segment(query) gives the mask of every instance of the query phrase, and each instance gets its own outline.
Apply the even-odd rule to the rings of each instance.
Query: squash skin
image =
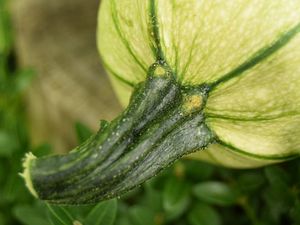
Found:
[[[142,68],[150,64],[154,60],[163,59],[174,73],[178,82],[182,85],[196,86],[205,83],[210,84],[212,88],[204,112],[207,119],[207,124],[215,133],[219,141],[209,147],[204,151],[197,152],[188,156],[190,158],[204,160],[219,165],[235,168],[254,168],[297,158],[300,154],[300,127],[295,124],[300,124],[300,92],[298,87],[300,83],[299,71],[300,59],[300,1],[288,1],[280,0],[271,2],[254,0],[246,1],[198,1],[172,0],[161,1],[157,0],[139,1],[134,4],[130,1],[105,0],[102,4],[98,19],[98,46],[104,64],[121,103],[126,106],[134,83],[146,79]],[[253,83],[253,87],[247,84],[249,80]],[[130,86],[115,76],[127,81]],[[282,119],[282,115],[290,118]]]

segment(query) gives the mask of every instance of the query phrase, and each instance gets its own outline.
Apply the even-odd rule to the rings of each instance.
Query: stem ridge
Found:
[[[51,203],[62,204],[86,204],[108,199],[118,196],[139,185],[156,174],[179,158],[194,151],[204,148],[214,140],[214,136],[205,123],[205,117],[202,111],[208,94],[203,89],[188,91],[181,87],[169,73],[166,69],[164,75],[158,75],[153,72],[147,79],[137,87],[126,110],[117,118],[103,128],[81,145],[66,155],[35,158],[31,160],[26,172],[30,174],[30,181],[38,197]]]

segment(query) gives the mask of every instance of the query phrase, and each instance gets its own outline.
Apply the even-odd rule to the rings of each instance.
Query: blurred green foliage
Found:
[[[233,170],[218,167],[197,161],[181,160],[167,169],[158,176],[145,183],[142,187],[137,188],[118,199],[102,202],[96,205],[72,207],[48,205],[33,198],[26,189],[23,180],[17,175],[21,170],[21,162],[25,152],[32,151],[39,156],[51,153],[50,145],[31,146],[26,127],[26,120],[24,112],[25,106],[22,101],[22,97],[33,76],[33,71],[19,70],[14,57],[13,38],[10,26],[9,16],[4,0],[0,0],[0,225],[16,225],[20,224],[31,225],[114,225],[161,225],[166,224],[177,225],[225,225],[229,224],[242,225],[300,225],[300,159],[276,165],[252,170]],[[78,135],[78,141],[82,142],[92,133],[84,124],[76,123],[75,128]]]

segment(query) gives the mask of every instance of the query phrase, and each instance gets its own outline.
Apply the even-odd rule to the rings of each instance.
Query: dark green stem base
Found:
[[[135,90],[128,107],[121,115],[110,123],[103,122],[99,131],[84,143],[66,155],[61,155],[32,159],[28,165],[29,178],[34,190],[40,199],[59,204],[83,204],[94,203],[118,196],[139,185],[156,174],[179,158],[194,151],[202,149],[214,140],[213,135],[204,122],[205,118],[202,112],[207,96],[207,88],[203,86],[195,88],[185,88],[178,85],[174,78],[167,72],[161,75],[155,75],[156,68],[154,64],[146,81],[141,83]]]

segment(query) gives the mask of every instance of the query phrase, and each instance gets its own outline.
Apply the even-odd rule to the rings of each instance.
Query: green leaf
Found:
[[[115,199],[113,199],[108,201],[102,202],[96,205],[87,216],[83,224],[86,225],[110,225],[114,224],[115,218],[116,220],[117,206],[117,200]]]
[[[291,217],[295,223],[296,224],[300,224],[300,212],[299,214],[300,210],[300,203],[299,201],[297,202],[296,203],[294,207],[291,211]]]
[[[88,139],[93,133],[88,127],[83,124],[79,122],[76,122],[75,125],[76,132],[79,143],[81,143]]]
[[[9,156],[15,151],[18,146],[17,144],[17,140],[11,135],[10,136],[7,132],[1,131],[0,132],[0,156],[4,157],[8,157]]]
[[[154,225],[155,223],[155,214],[151,209],[141,206],[135,206],[131,208],[129,213],[130,213],[131,224],[134,225]]]
[[[218,205],[225,206],[233,204],[237,199],[238,196],[235,190],[228,186],[227,184],[219,182],[209,181],[211,182],[204,182],[195,186],[193,190],[196,197],[205,202]]]
[[[271,188],[268,188],[263,195],[267,208],[268,218],[272,220],[273,222],[281,220],[280,219],[280,217],[287,213],[290,209],[291,205],[290,206],[290,202],[286,202],[286,197],[285,193],[279,194],[278,192]]]
[[[67,209],[68,208],[54,205],[50,205],[48,204],[47,206],[49,210],[50,214],[49,212],[50,221],[51,221],[53,225],[69,225],[73,224],[74,220],[75,222],[76,220]]]
[[[3,186],[3,190],[1,194],[1,201],[5,201],[7,203],[5,204],[13,203],[14,201],[25,202],[23,201],[28,201],[28,199],[32,199],[32,198],[27,191],[23,191],[25,190],[25,186],[23,181],[19,175],[16,173],[18,172],[16,168],[12,168],[15,169],[8,175],[7,175],[5,184]],[[14,166],[18,166],[16,165],[14,164]]]
[[[265,181],[265,179],[263,175],[257,171],[253,172],[247,172],[243,173],[239,178],[238,176],[238,184],[239,189],[246,192],[250,191],[254,191],[258,189],[262,186]]]
[[[115,225],[132,225],[131,221],[130,220],[130,216],[128,212],[129,207],[123,202],[121,200],[118,205],[118,216],[116,220]]]
[[[288,184],[290,181],[289,175],[282,169],[276,166],[270,166],[265,168],[265,174],[268,180],[273,187],[282,191],[286,190],[288,188]]]
[[[5,222],[5,218],[4,214],[0,212],[0,224],[7,224]]]
[[[136,187],[138,188],[135,188],[131,190],[124,194],[125,195],[120,196],[122,200],[124,200],[132,198],[136,196],[141,192],[141,188],[140,187]]]
[[[17,219],[25,225],[49,225],[49,223],[46,218],[45,216],[45,212],[43,209],[43,207],[30,205],[18,205],[13,209],[13,213]]]
[[[162,211],[163,210],[163,206],[162,202],[163,195],[162,191],[155,190],[151,185],[150,182],[146,182],[144,186],[145,189],[145,193],[144,193],[140,202],[145,206],[149,208],[150,208],[156,212]]]
[[[214,167],[211,165],[207,163],[202,162],[198,160],[185,160],[185,168],[186,176],[189,178],[194,179],[198,181],[207,179],[211,177],[214,171]]]
[[[19,71],[16,77],[14,88],[15,88],[17,92],[21,92],[25,90],[31,83],[31,82],[33,79],[35,74],[32,70],[28,69],[29,70],[23,70]]]
[[[124,217],[120,217],[116,222],[116,225],[132,225],[129,218],[125,216],[122,216]]]
[[[163,206],[165,210],[167,213],[168,219],[173,219],[179,216],[187,209],[189,202],[189,191],[190,189],[188,184],[183,180],[179,180],[178,178],[171,176],[167,181],[164,188],[163,193]]]
[[[87,216],[92,210],[95,206],[96,205],[79,205],[75,206],[69,206],[67,207],[68,211],[71,215],[74,215],[74,219],[75,217],[77,221],[84,221]]]
[[[32,152],[33,152],[35,156],[39,157],[44,156],[50,154],[52,150],[52,146],[49,144],[46,143],[42,144],[33,149]]]
[[[217,211],[212,207],[208,205],[204,204],[197,204],[190,212],[188,215],[188,221],[190,225],[220,225],[221,223],[221,218]]]

